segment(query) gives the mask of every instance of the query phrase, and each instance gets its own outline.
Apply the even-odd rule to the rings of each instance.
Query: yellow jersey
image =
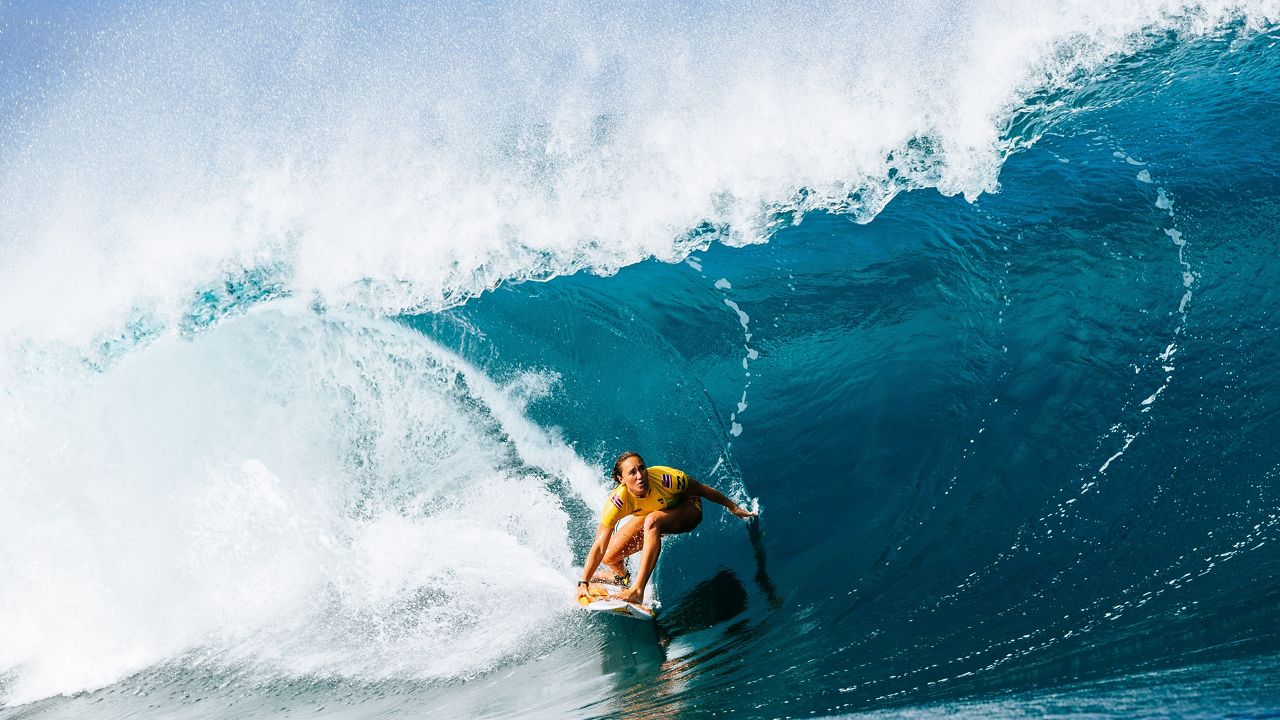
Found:
[[[689,477],[682,471],[666,466],[649,466],[647,470],[649,490],[644,498],[636,498],[623,483],[619,483],[609,495],[602,511],[601,523],[613,529],[624,516],[643,516],[655,511],[677,506],[685,498],[689,485]]]

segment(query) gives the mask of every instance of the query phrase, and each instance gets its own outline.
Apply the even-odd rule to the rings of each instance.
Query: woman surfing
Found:
[[[625,588],[611,597],[630,603],[642,604],[644,591],[660,554],[662,535],[690,532],[702,521],[701,499],[705,498],[726,508],[737,517],[745,519],[755,517],[756,513],[744,509],[718,491],[689,477],[683,471],[663,466],[648,467],[637,453],[625,452],[616,459],[612,474],[616,486],[606,500],[594,541],[586,557],[582,579],[578,583],[579,598],[589,595],[589,581],[605,579]],[[641,550],[640,566],[633,584],[624,559]],[[597,577],[595,573],[602,563],[615,574],[612,578]],[[628,516],[636,516],[637,520],[627,524],[615,535],[615,529],[621,519]]]

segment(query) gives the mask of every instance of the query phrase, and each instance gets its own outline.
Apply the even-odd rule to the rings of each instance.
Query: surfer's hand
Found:
[[[589,596],[589,586],[585,583],[580,582],[577,586],[577,597],[581,598]]]
[[[757,517],[757,513],[745,509],[740,506],[736,506],[731,512],[735,516],[742,519],[747,519]]]

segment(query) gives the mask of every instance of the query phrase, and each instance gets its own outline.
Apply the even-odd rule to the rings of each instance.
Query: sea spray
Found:
[[[1148,2],[1100,6],[1090,3],[881,6],[754,5],[694,10],[680,6],[614,10],[516,3],[478,8],[298,4],[278,7],[127,8],[72,19],[35,65],[52,79],[16,90],[22,110],[0,118],[14,141],[0,148],[0,324],[9,345],[27,338],[85,346],[139,321],[164,329],[181,322],[195,292],[261,268],[283,268],[279,291],[385,314],[440,309],[510,280],[540,279],[585,269],[606,274],[649,257],[675,261],[710,242],[759,243],[784,219],[827,208],[869,221],[897,192],[926,186],[972,198],[995,189],[1002,159],[1035,140],[1053,118],[1054,104],[1035,94],[1074,84],[1086,72],[1170,32],[1205,33],[1242,16],[1251,28],[1277,16],[1275,4]],[[19,12],[10,32],[39,33],[42,23],[22,24]],[[1029,96],[1037,99],[1030,122],[1019,111]]]
[[[98,687],[196,648],[293,672],[448,678],[487,667],[519,648],[522,638],[558,614],[571,558],[564,498],[549,492],[551,477],[601,493],[594,471],[521,418],[518,404],[460,359],[396,323],[339,315],[318,316],[297,307],[258,310],[194,339],[164,338],[105,372],[34,378],[9,390],[8,410],[22,413],[0,442],[5,501],[0,524],[6,579],[0,591],[0,666],[19,671],[6,703]],[[480,618],[477,596],[520,595],[527,616]]]

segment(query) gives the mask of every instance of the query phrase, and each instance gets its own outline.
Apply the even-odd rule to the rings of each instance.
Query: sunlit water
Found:
[[[0,181],[0,684],[4,717],[528,716],[533,717],[1211,715],[1279,712],[1280,491],[1277,221],[1280,217],[1279,7],[930,5],[896,7],[656,7],[630,13],[510,5],[473,11],[387,7],[4,9]],[[661,606],[657,627],[582,616],[570,599],[615,455],[626,448],[682,469],[762,511],[751,526],[712,506],[697,532],[667,542],[656,577]]]

